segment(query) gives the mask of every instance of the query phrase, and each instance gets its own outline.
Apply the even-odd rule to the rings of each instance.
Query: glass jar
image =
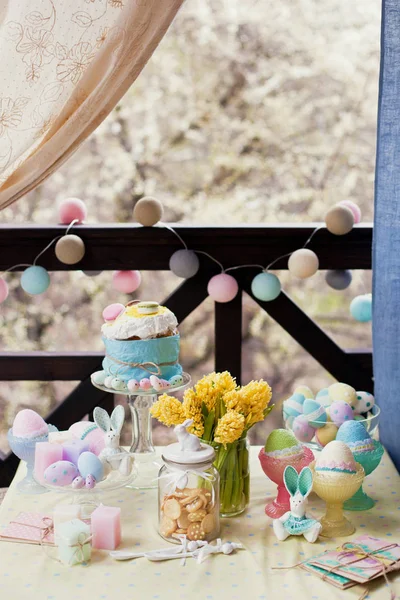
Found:
[[[199,450],[184,451],[178,442],[167,447],[162,456],[164,463],[160,470],[158,482],[159,488],[159,533],[166,541],[180,543],[179,535],[186,535],[188,540],[198,540],[210,542],[219,536],[220,531],[219,512],[219,473],[213,465],[215,453],[212,447],[203,443],[199,444]]]
[[[213,442],[212,444],[216,454],[214,461],[214,465],[218,470],[220,477],[220,517],[232,517],[237,516],[244,512],[249,503],[250,495],[249,442],[246,436],[232,443],[224,445]]]

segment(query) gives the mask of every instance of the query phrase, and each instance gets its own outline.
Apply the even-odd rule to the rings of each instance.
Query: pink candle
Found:
[[[63,449],[61,445],[48,442],[37,442],[35,446],[35,457],[34,474],[36,479],[41,483],[45,483],[44,476],[44,472],[48,466],[62,459],[63,453]]]
[[[101,505],[95,509],[91,516],[92,547],[99,549],[113,550],[117,548],[121,541],[121,509],[119,508]]]

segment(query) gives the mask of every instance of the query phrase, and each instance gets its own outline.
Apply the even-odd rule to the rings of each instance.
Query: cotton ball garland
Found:
[[[150,197],[144,197],[137,202],[134,208],[133,213],[135,220],[139,223],[144,226],[153,226],[162,219],[163,213],[163,207],[160,201],[154,198]]]
[[[360,209],[358,205],[352,201],[350,200],[344,200],[340,202],[339,201],[339,205],[345,206],[350,209],[353,214],[354,219],[354,223],[357,224],[361,222],[362,214]]]
[[[87,215],[87,211],[85,203],[81,200],[77,198],[72,197],[64,200],[61,202],[58,209],[59,213],[59,220],[61,224],[70,224],[73,220],[77,221],[81,223],[86,219]]]
[[[84,257],[85,253],[85,244],[79,236],[73,234],[65,235],[58,240],[55,247],[55,252],[57,259],[61,262],[65,264],[72,265],[78,263]]]
[[[292,427],[294,433],[297,439],[302,442],[310,442],[314,436],[316,429],[312,427],[309,423],[307,419],[304,415],[299,415],[294,419]]]
[[[350,305],[350,312],[354,319],[360,322],[368,322],[372,320],[372,294],[366,294],[355,297],[352,301]]]
[[[332,234],[337,235],[344,235],[350,232],[354,225],[355,220],[352,211],[346,206],[341,205],[337,204],[328,211],[325,216],[325,223],[327,228]]]
[[[350,405],[343,401],[334,401],[331,406],[329,413],[333,423],[338,427],[346,421],[353,420],[353,410]]]
[[[352,280],[352,274],[350,270],[328,270],[325,277],[326,282],[332,289],[339,290],[343,290],[347,288],[351,284]]]
[[[313,251],[306,248],[302,248],[292,253],[289,259],[288,264],[288,268],[291,273],[298,278],[303,279],[313,276],[318,270],[319,265],[319,261],[317,255]]]
[[[234,299],[238,292],[238,284],[235,278],[230,275],[225,273],[221,273],[221,274],[213,276],[210,280],[208,284],[207,290],[209,295],[214,301],[222,303],[228,302]]]
[[[91,277],[95,277],[101,274],[102,272],[101,270],[89,271],[82,270],[84,271],[82,271],[86,276]]]
[[[255,276],[251,284],[251,290],[253,295],[258,299],[264,301],[271,301],[277,298],[281,291],[281,284],[277,276],[271,273],[265,271]]]
[[[9,289],[7,284],[5,280],[1,278],[0,279],[0,303],[4,302],[7,298],[9,293]]]
[[[169,267],[172,272],[177,276],[186,279],[193,277],[198,272],[200,264],[198,257],[194,251],[186,249],[182,249],[175,252],[171,257],[169,263]]]
[[[50,284],[50,278],[49,274],[46,269],[40,266],[31,266],[26,269],[22,274],[20,282],[22,287],[27,294],[36,295],[41,294],[47,290]]]
[[[139,271],[135,270],[129,271],[116,271],[113,273],[112,280],[113,285],[116,290],[123,293],[131,293],[135,291],[140,285],[141,281],[141,275]]]

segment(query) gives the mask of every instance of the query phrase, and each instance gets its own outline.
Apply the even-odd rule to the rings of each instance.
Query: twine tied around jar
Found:
[[[173,493],[177,488],[184,489],[187,484],[189,475],[193,475],[211,483],[215,477],[210,473],[196,469],[175,469],[168,463],[168,468],[170,472],[163,475],[158,476],[156,480],[167,479],[167,493]],[[211,501],[215,502],[215,495],[214,486],[211,484]]]
[[[115,363],[119,365],[116,370],[113,374],[117,377],[120,372],[129,368],[140,368],[152,375],[160,376],[162,374],[161,367],[166,366],[172,366],[178,363],[177,361],[165,362],[157,364],[157,363],[149,361],[139,363],[122,361],[106,353],[106,358]]]

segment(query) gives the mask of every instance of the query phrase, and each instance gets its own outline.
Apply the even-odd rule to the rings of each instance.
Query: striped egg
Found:
[[[330,405],[332,401],[331,401],[328,388],[323,388],[323,389],[319,391],[316,395],[315,400],[317,401],[326,408]]]
[[[374,397],[371,393],[362,391],[357,391],[357,402],[355,406],[355,414],[360,414],[365,413],[371,410],[375,403]]]
[[[302,385],[299,386],[298,385],[294,391],[294,394],[301,394],[307,399],[314,399],[314,394],[311,389],[308,386]]]
[[[327,421],[327,414],[325,408],[319,403],[307,397],[303,405],[303,414],[306,418],[310,425],[315,428],[320,428],[324,426]]]
[[[295,417],[303,413],[303,405],[305,401],[305,398],[303,394],[294,394],[284,402],[283,405],[283,412],[285,420],[292,416]]]

